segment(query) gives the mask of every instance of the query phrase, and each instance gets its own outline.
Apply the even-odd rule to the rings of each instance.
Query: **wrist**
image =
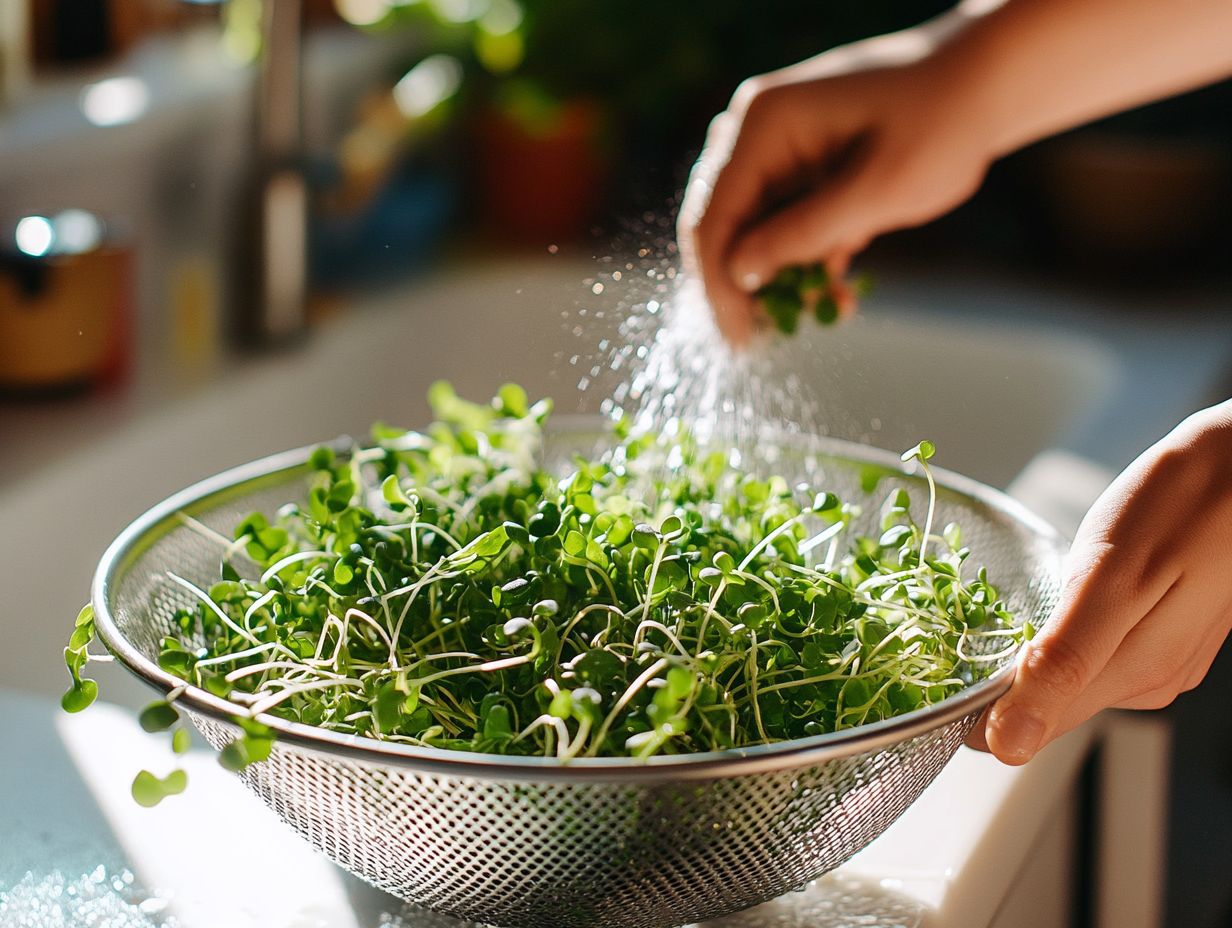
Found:
[[[918,85],[937,114],[938,128],[962,139],[964,147],[984,168],[1016,147],[1008,141],[1011,135],[1005,110],[988,91],[989,77],[981,50],[971,39],[972,21],[949,21],[944,29],[933,33],[934,48],[916,65],[920,72]]]
[[[964,126],[989,164],[1021,147],[1026,142],[1018,137],[1019,120],[1017,110],[1002,92],[1000,76],[1001,63],[993,48],[993,38],[981,17],[967,17],[949,26],[927,61],[934,85],[946,100],[955,122]]]

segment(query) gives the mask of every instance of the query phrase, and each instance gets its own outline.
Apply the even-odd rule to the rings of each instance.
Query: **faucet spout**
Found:
[[[303,155],[302,72],[303,39],[302,0],[264,0],[262,15],[262,48],[257,82],[254,135],[254,161],[249,209],[250,232],[244,237],[247,250],[241,335],[250,344],[271,345],[288,342],[305,331],[308,282],[308,192]]]

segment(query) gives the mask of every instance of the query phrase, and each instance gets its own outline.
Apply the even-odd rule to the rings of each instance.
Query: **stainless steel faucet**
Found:
[[[302,0],[262,0],[262,45],[256,91],[253,170],[249,183],[249,209],[245,211],[246,234],[242,234],[239,332],[248,344],[271,345],[288,342],[305,332],[308,271],[308,197],[303,148],[302,81],[303,30]]]

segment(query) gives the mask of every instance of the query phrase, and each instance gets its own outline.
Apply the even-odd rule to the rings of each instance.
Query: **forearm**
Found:
[[[951,63],[974,117],[988,122],[990,154],[996,158],[1040,139],[1102,117],[1232,76],[1232,3],[1227,0],[1011,0],[983,14],[974,11],[975,4],[966,2],[945,19],[960,25],[950,33],[940,54]]]

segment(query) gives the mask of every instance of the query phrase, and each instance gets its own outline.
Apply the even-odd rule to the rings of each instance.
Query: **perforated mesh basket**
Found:
[[[282,819],[341,866],[383,890],[437,911],[503,926],[573,926],[663,928],[731,913],[780,895],[835,867],[875,838],[916,799],[952,756],[984,707],[1008,687],[1011,669],[1001,666],[992,676],[937,705],[858,729],[736,751],[654,758],[640,762],[619,758],[558,760],[427,749],[335,733],[265,716],[278,738],[268,761],[246,768],[241,777]],[[169,570],[205,586],[218,578],[218,546],[184,525],[183,512],[230,537],[235,522],[254,509],[268,513],[307,494],[308,451],[300,449],[226,472],[166,500],[135,521],[107,550],[92,589],[99,634],[108,649],[133,672],[163,692],[181,684],[157,666],[158,646],[177,607],[192,605],[185,591],[166,577]],[[1064,542],[1054,531],[1004,495],[960,476],[939,472],[938,523],[958,521],[976,562],[986,565],[1018,619],[1043,623],[1055,600]],[[894,485],[906,486],[918,499],[924,488],[890,454],[841,442],[794,437],[781,443],[775,471],[868,505],[855,531],[873,531],[880,501]],[[177,700],[211,744],[218,748],[237,735],[229,703],[191,686]],[[592,426],[555,431],[549,454],[562,455],[594,444]],[[864,490],[877,477],[875,498]]]

